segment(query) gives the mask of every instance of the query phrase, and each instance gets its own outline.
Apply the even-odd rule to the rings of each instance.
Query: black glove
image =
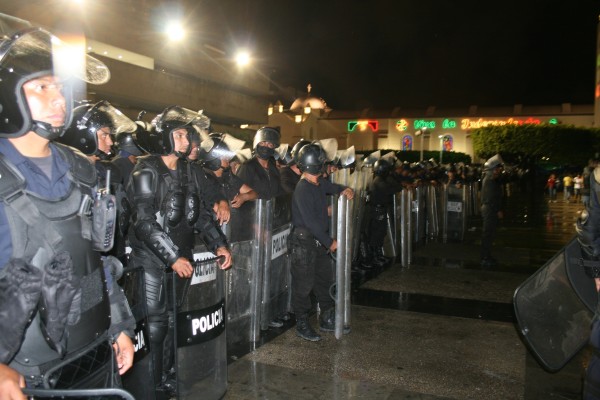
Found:
[[[78,311],[71,312],[72,305],[76,305],[74,301],[75,298],[81,299],[80,279],[74,274],[72,258],[68,252],[64,251],[59,253],[45,266],[43,275],[42,294],[39,309],[41,321],[41,329],[48,344],[52,349],[56,350],[61,358],[66,354],[68,336],[65,331],[68,321],[73,321],[79,319],[72,315]]]
[[[0,272],[0,333],[0,363],[8,364],[20,348],[26,328],[31,321],[40,297],[41,290],[42,272],[33,266],[20,259],[11,259]]]

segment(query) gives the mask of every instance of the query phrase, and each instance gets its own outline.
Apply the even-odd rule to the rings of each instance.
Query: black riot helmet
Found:
[[[253,144],[253,148],[255,152],[257,157],[265,160],[275,156],[275,150],[273,149],[280,146],[280,132],[276,128],[270,127],[261,127],[256,133],[254,137]],[[268,142],[272,144],[273,148],[271,148],[264,146],[258,146],[262,142]]]
[[[311,142],[307,140],[303,139],[301,139],[294,145],[291,151],[291,153],[292,161],[288,164],[292,165],[298,163],[298,157],[300,149],[306,145],[310,144]]]
[[[134,156],[142,156],[147,151],[139,145],[137,140],[138,132],[144,129],[140,124],[136,124],[136,129],[134,132],[124,131],[116,133],[115,137],[117,149],[128,153]]]
[[[321,145],[316,141],[302,147],[299,151],[297,165],[301,172],[306,172],[313,175],[318,175],[324,172],[324,167],[326,160],[326,155]]]
[[[73,110],[73,117],[70,126],[66,129],[64,134],[59,140],[60,142],[78,149],[87,155],[95,155],[101,158],[106,158],[107,154],[98,149],[98,142],[97,131],[102,128],[108,128],[112,137],[121,133],[131,133],[137,131],[137,125],[120,111],[114,107],[107,101],[101,101],[93,105],[88,104],[77,107]]]
[[[76,78],[92,84],[104,84],[111,78],[108,68],[98,60],[82,53],[81,71],[75,71],[74,66],[80,64],[73,61],[73,56],[68,56],[68,46],[50,33],[40,28],[28,28],[15,33],[4,30],[11,25],[0,22],[0,137],[14,138],[19,137],[31,131],[49,140],[55,139],[63,134],[65,127],[70,124],[72,111],[72,78]],[[59,83],[54,82],[50,84],[60,89],[65,101],[66,107],[64,122],[62,126],[54,126],[50,123],[33,119],[31,111],[22,86],[29,81],[48,76],[56,77]]]
[[[164,155],[175,154],[181,158],[186,158],[190,151],[189,145],[186,152],[174,152],[173,130],[184,129],[191,135],[194,130],[199,131],[209,130],[210,120],[201,112],[195,112],[179,106],[172,106],[167,108],[160,114],[156,116],[152,122],[152,129],[148,143],[149,149],[153,154]]]
[[[216,172],[221,168],[221,159],[228,161],[235,157],[237,151],[241,149],[245,145],[244,141],[236,138],[226,133],[220,133],[214,132],[209,135],[209,138],[201,142],[198,154],[198,160],[202,166]]]
[[[387,176],[392,169],[393,168],[393,164],[389,161],[383,158],[378,160],[374,163],[373,169],[373,173],[378,176]]]

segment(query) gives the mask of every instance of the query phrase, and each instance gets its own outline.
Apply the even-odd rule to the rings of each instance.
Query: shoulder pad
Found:
[[[137,169],[132,173],[131,180],[134,193],[134,199],[142,198],[146,198],[153,197],[156,192],[157,188],[157,175],[155,170],[148,168],[140,168],[142,169]]]
[[[60,154],[71,166],[71,172],[75,181],[91,187],[95,186],[97,183],[97,177],[96,170],[91,160],[81,152],[76,149],[59,143],[53,142],[54,147],[58,150]]]

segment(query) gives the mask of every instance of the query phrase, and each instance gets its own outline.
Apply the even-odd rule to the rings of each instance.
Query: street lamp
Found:
[[[420,141],[420,161],[423,161],[424,153],[423,139],[427,131],[427,127],[423,127],[415,132],[416,137],[417,136],[420,136],[421,140]]]
[[[439,160],[440,166],[442,163],[443,147],[443,143],[444,135],[439,135],[440,143],[440,162]]]

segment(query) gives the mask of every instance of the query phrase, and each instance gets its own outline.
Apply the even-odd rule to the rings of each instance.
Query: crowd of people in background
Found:
[[[548,177],[545,184],[544,189],[547,195],[549,202],[557,202],[558,193],[562,193],[562,202],[581,204],[587,206],[589,202],[590,194],[590,175],[598,164],[598,160],[594,158],[589,160],[588,164],[579,171],[573,170],[562,172],[551,172]]]

